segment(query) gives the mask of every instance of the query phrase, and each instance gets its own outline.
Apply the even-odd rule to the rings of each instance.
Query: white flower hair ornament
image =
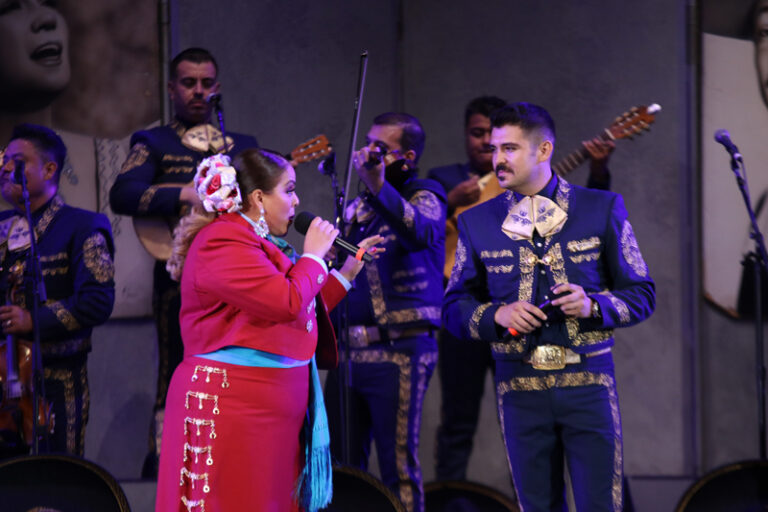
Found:
[[[236,170],[230,165],[230,158],[226,155],[217,154],[206,158],[198,165],[194,183],[197,193],[203,204],[205,210],[209,212],[230,213],[240,210],[242,206],[242,198],[236,178]]]

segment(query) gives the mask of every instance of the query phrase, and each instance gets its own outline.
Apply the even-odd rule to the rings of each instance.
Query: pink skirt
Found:
[[[270,512],[299,511],[293,492],[304,461],[300,438],[307,407],[309,379],[308,366],[287,369],[238,366],[189,356],[175,370],[168,392],[163,430],[155,512],[221,512],[247,510]]]

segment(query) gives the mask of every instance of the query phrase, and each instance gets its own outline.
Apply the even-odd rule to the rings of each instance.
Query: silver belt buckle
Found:
[[[353,326],[349,328],[350,346],[352,347],[359,348],[363,348],[369,346],[369,338],[367,328],[364,326]]]
[[[560,370],[565,368],[566,364],[566,351],[565,347],[554,345],[543,345],[535,347],[530,356],[530,361],[534,369],[541,370]]]

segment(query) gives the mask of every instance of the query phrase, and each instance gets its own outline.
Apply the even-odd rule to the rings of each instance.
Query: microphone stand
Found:
[[[340,315],[339,340],[341,345],[339,369],[339,400],[342,412],[340,435],[343,440],[341,458],[345,464],[351,464],[351,429],[350,425],[351,409],[350,391],[352,383],[349,325],[349,300],[344,300],[344,312]],[[357,144],[356,140],[359,129],[359,122],[367,69],[368,52],[364,50],[360,56],[358,78],[354,107],[352,128],[344,180],[345,186],[339,193],[334,174],[331,178],[334,182],[335,212],[336,227],[343,234],[345,229],[344,213],[348,204],[350,185],[352,173],[352,158]]]
[[[755,257],[751,258],[754,269],[755,317],[754,321],[755,331],[755,355],[757,390],[758,408],[758,430],[760,459],[766,460],[766,392],[765,388],[766,378],[766,369],[764,363],[763,321],[762,272],[768,268],[768,256],[763,235],[758,226],[755,213],[752,207],[743,162],[741,162],[741,171],[739,167],[740,161],[732,156],[730,164],[745,203],[748,214],[750,218],[751,228],[750,238],[754,240],[755,246],[752,253]]]
[[[32,370],[33,422],[33,433],[32,456],[40,453],[39,437],[38,432],[40,428],[38,414],[40,403],[40,396],[44,396],[45,390],[40,341],[39,316],[39,305],[47,300],[37,249],[26,176],[22,167],[19,173],[26,218],[29,227],[30,245],[24,281],[24,285],[27,304],[31,304],[31,315],[33,326],[33,359]],[[46,439],[46,452],[47,450],[47,437]]]
[[[229,151],[225,128],[223,109],[221,105],[221,97],[213,98],[213,106],[216,113],[223,142],[223,149],[222,154],[227,155]]]

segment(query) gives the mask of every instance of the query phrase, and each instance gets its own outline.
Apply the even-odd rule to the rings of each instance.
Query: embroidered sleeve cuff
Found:
[[[301,258],[309,258],[319,263],[322,267],[326,275],[328,274],[328,268],[326,263],[323,259],[318,257],[318,256],[312,254],[308,254],[304,253],[306,254],[302,254]]]
[[[486,341],[498,341],[498,336],[497,325],[494,319],[496,311],[502,304],[489,303],[485,303],[478,306],[473,313],[469,322],[469,331],[471,339]]]
[[[336,269],[332,269],[330,273],[332,275],[343,285],[346,291],[349,291],[353,285],[341,274]]]

